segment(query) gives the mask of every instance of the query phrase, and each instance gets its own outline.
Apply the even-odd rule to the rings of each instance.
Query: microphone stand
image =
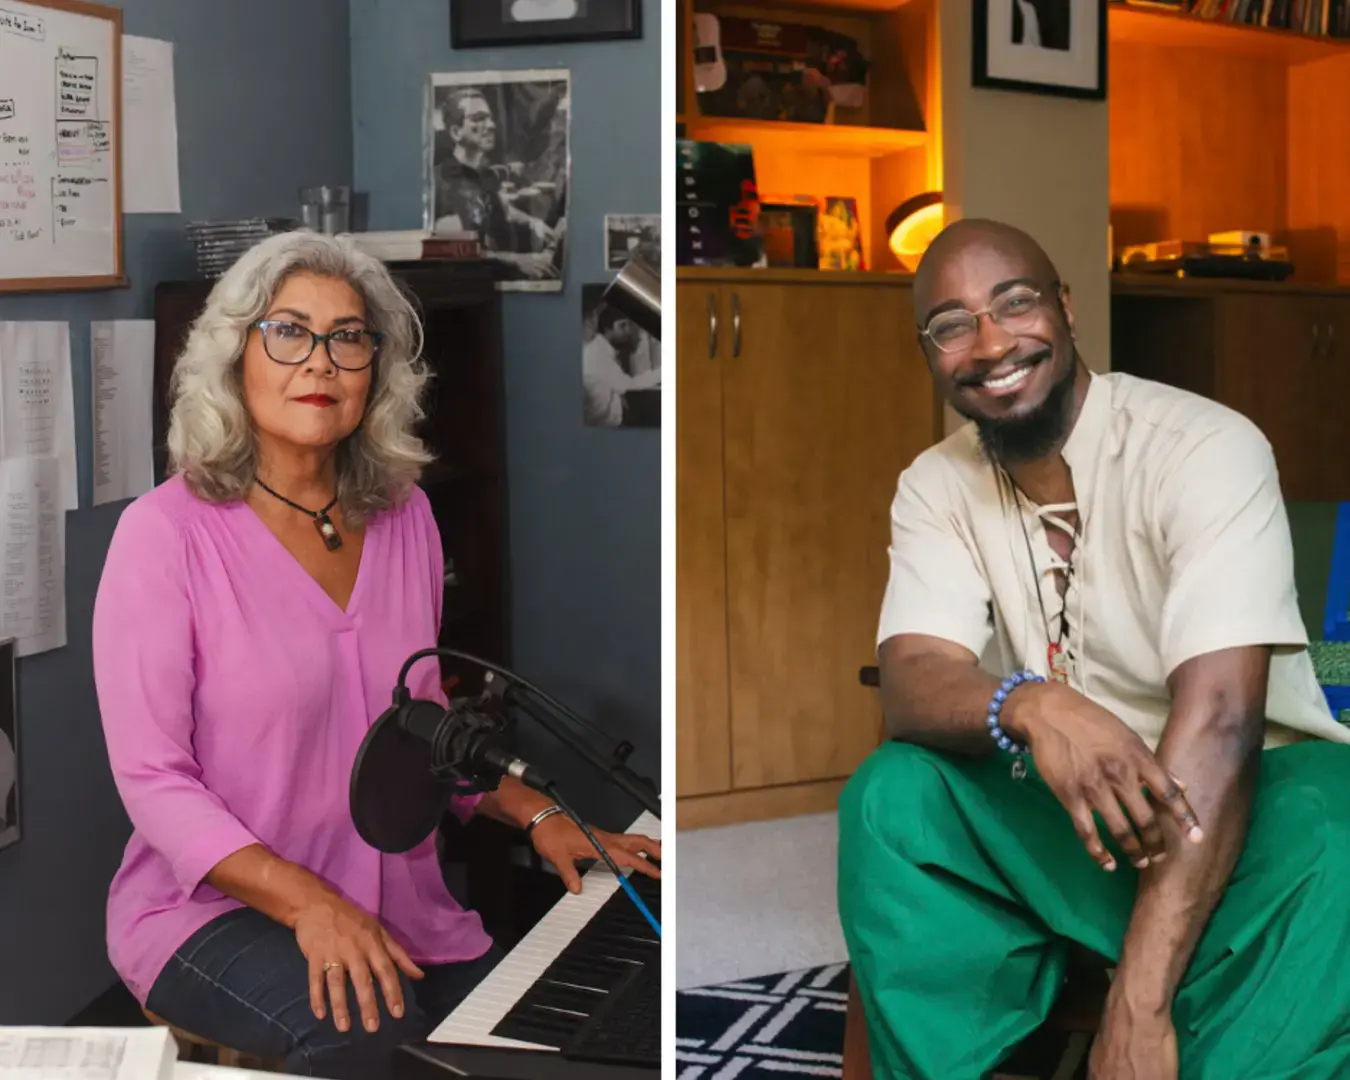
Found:
[[[607,757],[567,725],[598,732],[595,727],[572,710],[520,676],[498,665],[468,653],[443,647],[435,647],[416,651],[406,660],[399,674],[399,693],[406,695],[406,677],[413,663],[420,659],[433,656],[456,659],[476,665],[486,672],[485,681],[489,684],[498,676],[508,684],[501,696],[502,701],[524,714],[603,775],[614,785],[659,820],[661,815],[661,806],[656,787],[651,781],[632,770],[626,763],[634,748],[627,741],[619,742]]]

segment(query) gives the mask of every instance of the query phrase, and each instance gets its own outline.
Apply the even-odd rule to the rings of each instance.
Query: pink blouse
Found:
[[[224,857],[255,842],[317,874],[356,904],[377,916],[420,965],[469,960],[482,955],[491,943],[478,916],[461,908],[448,893],[438,867],[434,835],[405,855],[382,854],[361,841],[349,817],[348,788],[354,756],[371,723],[389,706],[399,667],[413,651],[437,644],[443,591],[442,548],[425,493],[416,488],[406,504],[369,522],[355,588],[345,611],[338,607],[246,504],[206,503],[175,477],[128,505],[116,526],[96,599],[93,624],[94,673],[112,772],[134,828],[107,902],[109,960],[141,1004],[172,953],[208,921],[242,905],[202,881]],[[415,664],[408,679],[413,695],[444,701],[434,658]],[[451,801],[460,820],[471,818],[477,798]]]

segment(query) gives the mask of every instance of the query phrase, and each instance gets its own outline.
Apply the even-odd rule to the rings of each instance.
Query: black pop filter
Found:
[[[438,783],[432,772],[432,743],[411,733],[398,723],[399,709],[392,708],[384,712],[369,729],[357,753],[351,775],[349,795],[351,817],[360,837],[378,851],[398,854],[412,849],[434,831],[447,807],[451,788]]]

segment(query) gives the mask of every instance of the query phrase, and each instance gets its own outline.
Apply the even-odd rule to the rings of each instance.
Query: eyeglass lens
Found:
[[[1015,288],[999,296],[988,308],[988,312],[995,323],[1007,330],[1014,331],[1028,327],[1038,315],[1039,297],[1036,291],[1028,288]],[[951,350],[967,347],[973,343],[978,334],[978,322],[976,314],[968,311],[948,311],[935,316],[928,325],[929,336],[940,349]]]
[[[307,328],[294,324],[281,322],[270,323],[263,328],[264,346],[271,360],[283,364],[297,364],[303,362],[317,346],[315,335]],[[366,330],[350,329],[334,331],[327,341],[329,355],[336,366],[347,369],[362,369],[373,360],[376,344],[374,336]]]

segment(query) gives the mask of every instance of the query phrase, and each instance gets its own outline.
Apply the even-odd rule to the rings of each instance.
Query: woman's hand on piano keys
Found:
[[[537,824],[531,833],[532,844],[540,856],[555,867],[569,891],[575,894],[582,892],[581,876],[576,866],[578,861],[599,859],[600,855],[579,828],[563,814],[555,814]],[[651,837],[632,833],[616,834],[593,828],[592,833],[621,869],[629,868],[654,878],[660,878],[661,844]]]

